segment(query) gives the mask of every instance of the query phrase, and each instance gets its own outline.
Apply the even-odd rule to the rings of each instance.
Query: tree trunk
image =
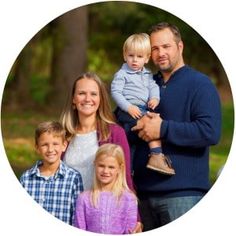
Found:
[[[20,54],[17,59],[10,73],[11,79],[8,83],[8,80],[7,82],[3,98],[3,102],[6,108],[16,110],[21,110],[27,108],[32,108],[34,105],[31,95],[30,90],[30,81],[32,73],[32,63],[33,43],[31,40],[25,47]]]
[[[87,62],[86,56],[87,42],[87,30],[88,26],[87,11],[87,7],[80,7],[65,14],[54,20],[51,26],[53,31],[53,52],[51,70],[51,74],[50,83],[51,89],[48,98],[49,103],[53,108],[55,110],[61,111],[64,106],[66,100],[72,84],[79,74],[81,74],[85,70]]]

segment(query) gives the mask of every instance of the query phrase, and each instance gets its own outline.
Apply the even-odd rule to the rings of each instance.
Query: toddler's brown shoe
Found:
[[[157,154],[155,153],[151,153],[150,156],[149,160],[146,167],[150,169],[154,170],[160,173],[167,175],[175,175],[175,170],[172,168],[170,159],[162,153]]]

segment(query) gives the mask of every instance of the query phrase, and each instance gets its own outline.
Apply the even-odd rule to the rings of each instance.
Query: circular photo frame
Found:
[[[225,182],[231,179],[234,173],[231,168],[232,156],[233,148],[232,144],[234,127],[234,106],[231,88],[233,81],[229,81],[233,73],[227,52],[231,54],[229,46],[224,45],[226,50],[222,50],[221,39],[225,41],[226,28],[219,36],[218,27],[222,28],[224,20],[218,22],[217,13],[221,12],[223,7],[228,11],[230,6],[215,6],[215,11],[211,17],[216,23],[209,22],[207,11],[198,6],[194,7],[187,4],[185,13],[181,10],[185,1],[178,3],[153,3],[117,1],[96,2],[88,1],[83,4],[75,1],[75,3],[65,3],[54,6],[50,3],[46,11],[44,3],[36,5],[42,14],[37,13],[34,5],[27,3],[31,13],[25,12],[24,17],[14,24],[3,19],[5,33],[4,40],[1,46],[5,57],[1,56],[2,67],[0,76],[6,81],[1,81],[2,94],[1,115],[1,143],[2,155],[6,157],[1,159],[1,184],[4,194],[0,197],[4,212],[0,214],[6,224],[2,227],[15,233],[27,235],[40,224],[46,227],[50,233],[73,235],[77,234],[78,230],[53,217],[38,204],[33,199],[22,187],[19,182],[20,176],[40,158],[35,151],[34,136],[35,129],[40,122],[48,120],[59,120],[61,112],[66,102],[67,95],[76,77],[85,71],[93,71],[97,73],[109,90],[113,75],[123,62],[123,56],[122,47],[125,40],[129,35],[140,32],[148,32],[150,26],[158,22],[171,22],[179,27],[184,44],[184,59],[185,63],[209,76],[218,91],[221,103],[222,126],[220,141],[215,145],[210,147],[209,164],[209,170],[210,190],[197,205],[181,217],[162,227],[146,232],[168,235],[172,232],[181,232],[184,236],[192,226],[197,226],[196,222],[206,226],[209,233],[223,231],[223,227],[213,222],[222,222],[214,215],[214,209],[219,207],[219,215],[226,214],[225,204],[230,204],[230,200],[235,195]],[[156,68],[151,59],[148,65],[151,71],[156,72]],[[11,6],[7,3],[3,8],[9,13]],[[9,28],[14,28],[17,34],[9,33]],[[115,102],[110,98],[112,108],[116,107]],[[40,228],[36,234],[41,234],[45,231]],[[202,233],[204,229],[197,229],[195,233]],[[200,19],[196,12],[202,12]],[[229,193],[227,198],[221,193]],[[208,217],[214,219],[209,224]],[[222,217],[224,226],[228,225]],[[16,221],[16,227],[10,227]],[[89,232],[81,231],[79,233],[86,234]],[[17,7],[25,8],[15,3]],[[191,17],[186,13],[191,11]],[[186,229],[185,224],[191,225]],[[216,226],[212,230],[209,226]],[[21,17],[17,11],[16,16]],[[222,197],[224,202],[219,202]],[[228,221],[233,227],[232,221]]]

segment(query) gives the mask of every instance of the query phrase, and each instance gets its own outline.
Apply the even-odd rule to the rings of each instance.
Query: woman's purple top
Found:
[[[137,201],[134,195],[128,191],[124,191],[124,192],[118,201],[115,195],[111,192],[105,191],[100,193],[99,196],[98,202],[96,207],[94,207],[91,201],[91,191],[86,191],[78,196],[76,205],[75,218],[74,226],[84,230],[97,233],[110,234],[129,234],[135,227],[137,223]]]

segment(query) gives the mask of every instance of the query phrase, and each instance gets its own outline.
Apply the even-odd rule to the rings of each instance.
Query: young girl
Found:
[[[138,212],[137,207],[137,200],[135,195],[128,187],[126,181],[124,152],[119,145],[109,143],[101,145],[96,153],[94,164],[95,166],[94,181],[92,190],[83,192],[77,199],[75,215],[75,226],[82,229],[96,233],[115,234],[127,234],[133,231],[137,223],[137,216]]]

